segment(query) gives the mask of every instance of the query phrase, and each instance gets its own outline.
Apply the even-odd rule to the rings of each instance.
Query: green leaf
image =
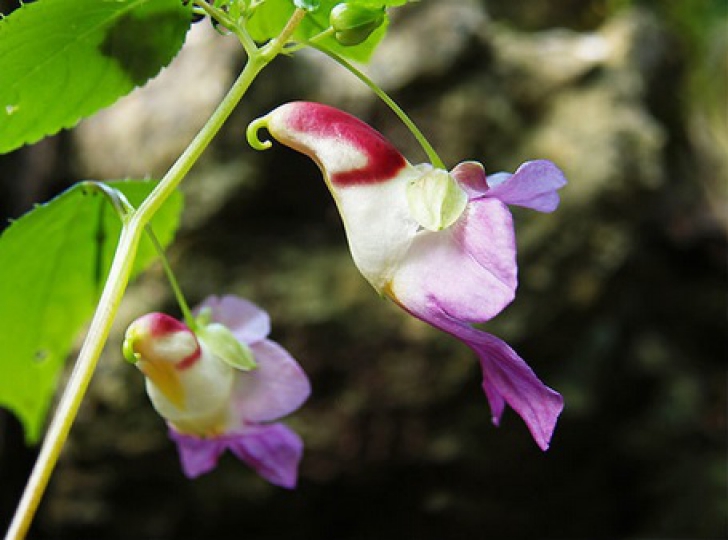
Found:
[[[210,323],[205,325],[200,325],[196,330],[197,337],[210,349],[213,354],[232,367],[242,371],[249,371],[257,366],[252,352],[248,346],[238,341],[229,329],[220,323]]]
[[[48,203],[37,207],[14,222],[0,236],[0,405],[13,411],[22,422],[28,444],[38,440],[61,370],[80,330],[92,315],[105,280],[121,229],[120,221],[109,203],[99,192],[89,190],[82,184],[77,184]],[[153,218],[152,226],[160,242],[165,245],[172,241],[182,209],[182,195],[174,194]],[[155,186],[156,182],[122,181],[108,184],[124,193],[133,205],[138,205]],[[155,251],[148,238],[143,238],[133,271],[137,273],[154,261]]]
[[[112,103],[136,87],[144,84],[170,62],[182,46],[191,21],[190,7],[177,0],[43,0],[24,5],[0,21],[0,153],[5,153],[74,125],[81,119]]]
[[[278,36],[291,16],[295,8],[293,0],[265,0],[254,12],[248,23],[247,27],[254,40],[260,42],[265,42]],[[384,36],[388,25],[388,18],[385,14],[384,22],[365,40],[359,44],[351,46],[345,46],[341,44],[332,36],[321,39],[318,43],[344,57],[359,62],[364,62],[368,61],[376,47]],[[341,4],[343,0],[320,0],[318,9],[308,12],[294,34],[294,39],[307,40],[326,30],[330,27],[330,12],[337,4]],[[361,6],[369,9],[402,5],[408,0],[348,0],[347,5]]]

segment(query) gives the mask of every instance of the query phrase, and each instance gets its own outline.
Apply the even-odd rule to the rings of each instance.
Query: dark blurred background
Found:
[[[728,202],[728,13],[724,0],[421,1],[396,11],[390,34],[366,70],[411,114],[450,166],[467,159],[482,160],[488,171],[513,170],[526,159],[545,158],[555,161],[569,177],[561,208],[551,216],[516,210],[521,284],[517,300],[486,328],[511,343],[547,384],[562,392],[567,402],[549,452],[540,453],[518,416],[508,410],[500,428],[492,427],[476,360],[466,347],[412,319],[379,298],[353,267],[335,208],[313,163],[281,146],[260,154],[244,143],[244,128],[251,119],[290,99],[313,99],[336,105],[365,118],[395,142],[413,163],[425,157],[388,109],[344,71],[315,53],[273,63],[183,185],[188,200],[183,227],[169,255],[192,302],[211,294],[239,293],[268,309],[274,321],[272,337],[292,352],[312,378],[314,396],[289,422],[307,442],[297,491],[288,492],[268,485],[231,457],[225,457],[216,471],[193,482],[184,479],[161,420],[147,403],[140,374],[121,361],[118,336],[133,318],[152,309],[178,313],[159,267],[151,270],[130,289],[111,340],[30,534],[35,539],[231,539],[727,538],[726,325]],[[13,218],[80,179],[159,177],[193,136],[244,61],[235,40],[218,35],[203,21],[193,28],[183,53],[158,80],[75,128],[0,158],[0,217]],[[0,411],[0,524],[7,525],[38,449],[25,447],[17,420]],[[15,3],[0,0],[0,12],[9,13]]]

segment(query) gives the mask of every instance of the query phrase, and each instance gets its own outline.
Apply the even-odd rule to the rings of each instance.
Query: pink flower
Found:
[[[472,327],[472,323],[489,321],[514,299],[517,282],[516,245],[512,218],[507,203],[546,212],[554,211],[560,202],[556,191],[567,183],[561,171],[548,161],[525,162],[514,174],[500,173],[487,178],[481,163],[464,161],[449,172],[425,164],[411,165],[383,136],[364,123],[342,111],[318,103],[296,102],[282,105],[250,126],[265,126],[276,140],[312,157],[320,168],[341,214],[354,262],[373,287],[412,315],[460,339],[478,354],[483,374],[483,388],[491,407],[494,424],[499,424],[506,402],[522,417],[540,448],[547,449],[563,403],[562,396],[543,384],[518,354],[499,338]]]
[[[298,465],[304,449],[300,436],[283,424],[274,422],[298,409],[310,394],[310,384],[299,364],[278,344],[266,338],[271,328],[268,314],[249,301],[232,296],[212,297],[206,299],[197,309],[199,327],[196,333],[183,323],[161,313],[150,313],[134,321],[127,331],[124,346],[125,355],[145,374],[147,392],[156,410],[168,422],[170,438],[177,444],[184,473],[191,479],[212,470],[226,448],[273,484],[288,488],[296,487]]]

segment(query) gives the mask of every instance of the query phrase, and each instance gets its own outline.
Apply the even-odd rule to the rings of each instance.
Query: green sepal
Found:
[[[250,348],[236,339],[230,330],[222,324],[213,322],[205,325],[200,323],[196,331],[197,337],[210,351],[227,364],[236,369],[243,371],[249,371],[257,367],[253,354]]]
[[[432,169],[408,184],[406,191],[407,201],[411,216],[424,228],[430,231],[437,231],[445,229],[452,225],[463,213],[467,205],[468,198],[465,192],[447,171],[440,169]]]

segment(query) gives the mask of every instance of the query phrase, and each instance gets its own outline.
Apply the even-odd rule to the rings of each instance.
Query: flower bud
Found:
[[[385,19],[385,11],[384,7],[376,8],[364,7],[364,6],[342,3],[337,5],[331,10],[330,17],[330,23],[335,31],[335,39],[341,44],[347,46],[357,45],[365,41],[375,30],[381,26]]]
[[[229,331],[218,322],[206,325],[204,335],[212,345],[208,347],[186,324],[162,313],[150,313],[139,318],[130,325],[126,333],[123,348],[126,359],[134,364],[145,376],[147,394],[158,413],[176,428],[200,435],[216,432],[224,428],[235,376],[231,362],[244,363],[237,357],[246,350],[229,343]],[[224,358],[218,356],[218,351],[223,352]],[[251,355],[249,362],[255,365]]]

